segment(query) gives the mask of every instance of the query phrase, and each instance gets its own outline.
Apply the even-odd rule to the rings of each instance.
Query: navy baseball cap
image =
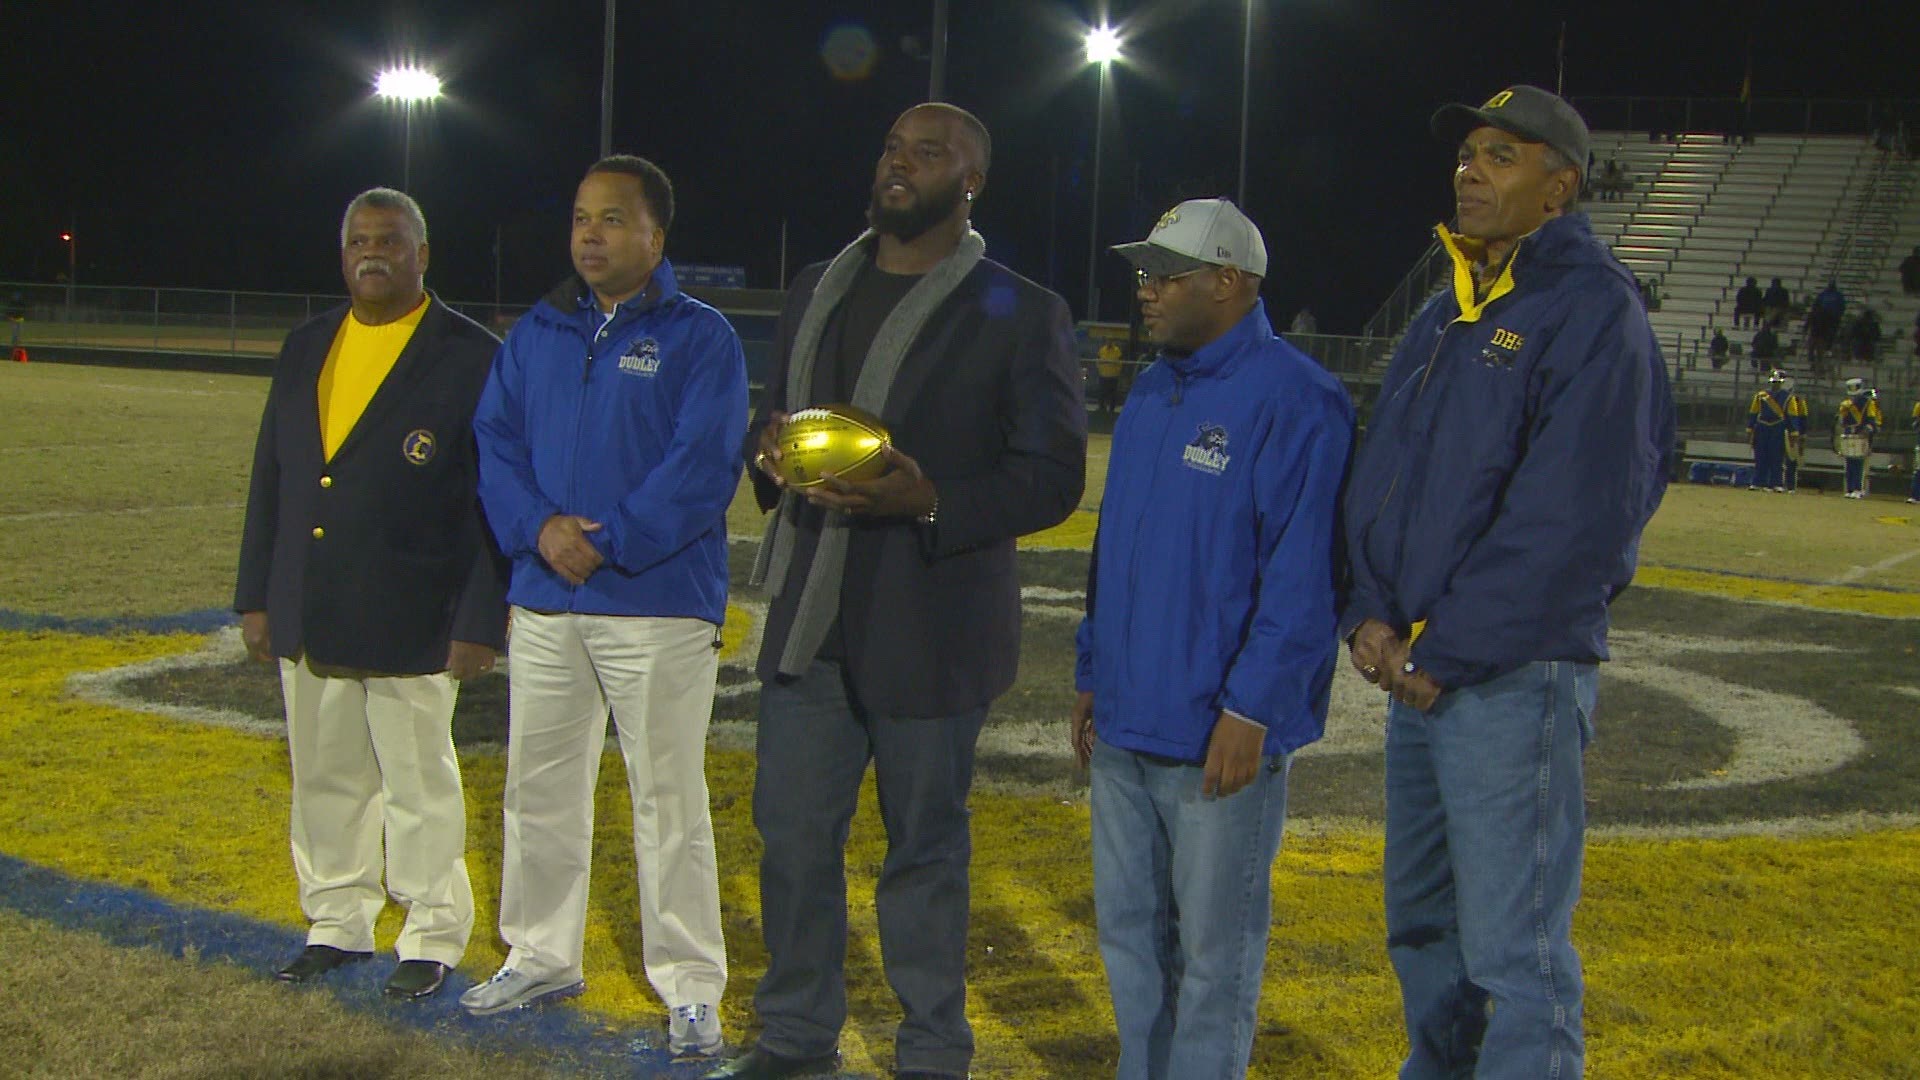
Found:
[[[1459,144],[1472,131],[1484,125],[1510,132],[1530,142],[1544,143],[1557,151],[1584,175],[1590,152],[1590,133],[1584,120],[1568,102],[1553,93],[1529,85],[1515,85],[1498,92],[1478,108],[1460,103],[1445,104],[1432,115],[1429,127],[1436,136],[1452,144]]]

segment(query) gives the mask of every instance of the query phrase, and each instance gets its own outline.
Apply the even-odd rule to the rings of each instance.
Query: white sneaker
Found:
[[[676,1057],[685,1056],[712,1057],[720,1051],[724,1044],[720,1021],[716,1006],[704,1002],[675,1006],[670,1011],[667,1050]]]
[[[577,977],[560,976],[549,978],[539,978],[504,966],[487,981],[468,990],[459,999],[461,1005],[473,1016],[485,1016],[523,1008],[542,1001],[575,997],[584,992],[585,982]]]

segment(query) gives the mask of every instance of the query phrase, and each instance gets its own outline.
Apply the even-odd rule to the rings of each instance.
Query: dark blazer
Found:
[[[982,260],[928,320],[898,371],[883,417],[899,450],[918,461],[939,492],[936,524],[929,528],[911,520],[859,520],[850,535],[840,613],[848,672],[860,703],[882,716],[947,717],[983,706],[1012,686],[1019,654],[1020,600],[1014,538],[1058,524],[1079,504],[1085,480],[1086,416],[1068,309],[1060,297],[989,260]],[[798,324],[827,265],[803,269],[789,291],[777,330],[774,371],[742,451],[763,510],[776,504],[780,489],[750,464],[769,413],[825,403],[787,401],[787,369]],[[809,503],[794,518],[796,545],[789,580],[769,608],[757,673],[763,681],[773,681],[824,517]]]
[[[478,502],[473,415],[499,341],[489,331],[434,299],[400,357],[331,461],[324,461],[319,425],[318,377],[347,310],[344,304],[291,330],[278,356],[256,446],[234,601],[235,611],[267,611],[273,653],[284,658],[308,656],[314,663],[392,675],[424,674],[445,670],[451,640],[504,647],[506,568],[485,525]]]

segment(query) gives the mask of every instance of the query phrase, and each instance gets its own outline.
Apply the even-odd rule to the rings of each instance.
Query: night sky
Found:
[[[0,100],[0,279],[52,282],[67,268],[60,232],[76,224],[81,283],[338,293],[338,215],[357,190],[401,181],[401,115],[370,96],[373,72],[390,61],[417,58],[440,72],[450,97],[413,116],[412,186],[433,232],[430,286],[454,301],[494,298],[494,236],[502,237],[502,299],[526,304],[566,272],[567,213],[578,176],[597,154],[603,11],[601,0],[135,4],[22,0],[0,7],[5,94]],[[1562,20],[1568,95],[1736,95],[1752,29],[1756,97],[1920,98],[1920,20],[1912,3],[1747,4],[1747,24],[1728,23],[1734,4],[1452,4],[1374,0],[1256,0],[1247,204],[1273,254],[1265,296],[1277,322],[1308,302],[1326,330],[1355,330],[1425,246],[1425,229],[1449,213],[1450,150],[1425,134],[1426,115],[1445,100],[1480,100],[1510,81],[1553,86]],[[788,226],[788,271],[831,254],[857,232],[880,140],[895,114],[926,95],[928,67],[904,39],[927,40],[929,0],[621,2],[616,47],[614,146],[658,161],[675,180],[679,210],[667,253],[677,261],[745,266],[753,287],[779,285],[781,222]],[[1084,315],[1095,72],[1081,65],[1079,30],[1097,9],[1045,0],[951,0],[948,98],[979,113],[995,135],[995,163],[975,219],[992,256],[1057,289]],[[1113,71],[1102,171],[1101,246],[1141,237],[1161,210],[1183,197],[1233,193],[1238,163],[1242,0],[1114,2],[1109,18],[1127,32],[1127,61]],[[866,32],[871,69],[836,78],[826,57],[857,65],[860,53],[827,48],[836,26]],[[1124,318],[1125,264],[1102,254],[1103,316]]]

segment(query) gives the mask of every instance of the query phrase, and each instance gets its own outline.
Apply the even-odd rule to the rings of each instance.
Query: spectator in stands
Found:
[[[1824,290],[1817,294],[1809,308],[1807,319],[1808,355],[1816,375],[1824,370],[1827,355],[1837,342],[1839,330],[1846,305],[1844,294],[1835,281],[1831,279]]]
[[[1318,333],[1316,318],[1310,310],[1303,306],[1291,321],[1289,333],[1297,335],[1313,335]]]
[[[1712,369],[1716,371],[1721,370],[1727,363],[1730,351],[1730,343],[1723,330],[1716,327],[1713,332],[1713,336],[1708,348]]]
[[[1870,308],[1863,308],[1860,314],[1852,325],[1850,337],[1851,346],[1850,353],[1855,360],[1871,362],[1875,359],[1878,345],[1882,339],[1883,333],[1878,314]]]
[[[1750,348],[1750,356],[1753,365],[1756,371],[1765,363],[1770,362],[1780,355],[1781,347],[1773,323],[1767,322],[1762,324],[1753,337]]]
[[[1845,380],[1847,395],[1838,408],[1836,449],[1845,462],[1846,498],[1864,499],[1867,488],[1866,465],[1871,452],[1871,440],[1885,420],[1877,403],[1877,391],[1867,387],[1862,379],[1856,377]]]
[[[1788,490],[1785,481],[1785,463],[1789,456],[1797,456],[1791,444],[1804,435],[1807,413],[1804,401],[1790,391],[1784,371],[1776,369],[1770,372],[1767,388],[1756,392],[1751,402],[1747,424],[1754,457],[1754,471],[1749,490],[1769,490],[1783,493]]]
[[[1630,183],[1622,166],[1615,158],[1611,157],[1603,165],[1599,187],[1603,201],[1618,201],[1624,193],[1630,187]]]
[[[1776,322],[1785,316],[1791,306],[1791,296],[1779,277],[1774,277],[1762,298],[1763,316],[1770,322]]]
[[[1916,246],[1913,252],[1900,263],[1899,272],[1902,289],[1907,296],[1920,295],[1920,246]]]
[[[1751,276],[1746,279],[1746,284],[1736,292],[1733,319],[1735,328],[1741,327],[1743,318],[1749,321],[1746,325],[1757,326],[1761,321],[1763,310],[1763,295],[1756,278]]]

